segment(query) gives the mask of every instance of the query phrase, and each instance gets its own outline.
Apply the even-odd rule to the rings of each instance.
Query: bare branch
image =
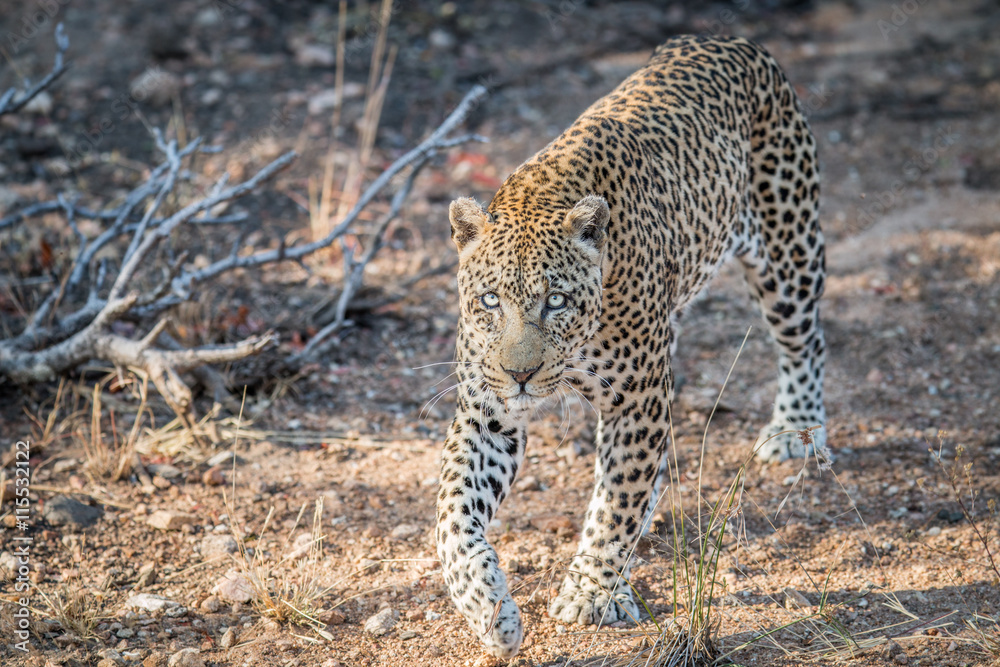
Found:
[[[8,114],[17,112],[48,87],[68,69],[64,62],[64,56],[69,46],[69,40],[65,32],[63,24],[59,23],[56,28],[55,35],[55,40],[57,48],[52,69],[43,79],[33,86],[26,81],[26,89],[18,94],[16,87],[9,88],[0,98],[0,115]]]
[[[362,283],[364,270],[384,243],[384,235],[389,225],[398,215],[406,198],[410,192],[417,176],[427,162],[425,160],[416,164],[403,185],[397,192],[393,198],[390,210],[384,215],[377,228],[368,247],[359,261],[351,263],[350,270],[346,272],[343,288],[339,298],[334,320],[314,335],[306,346],[292,359],[304,359],[317,352],[320,345],[345,324],[347,308]]]
[[[349,324],[345,316],[363,281],[365,269],[383,246],[390,225],[399,215],[420,171],[442,150],[469,141],[486,141],[476,134],[449,137],[486,95],[486,89],[477,85],[430,136],[391,165],[369,185],[351,210],[324,239],[289,247],[282,238],[277,248],[243,256],[245,236],[239,227],[228,255],[199,269],[184,269],[189,251],[171,246],[161,253],[161,243],[184,225],[237,224],[249,219],[245,213],[213,217],[208,213],[218,205],[244,196],[289,165],[297,155],[288,151],[239,184],[230,184],[226,173],[206,193],[167,217],[155,217],[179,180],[192,178],[182,165],[186,157],[202,149],[198,138],[181,148],[157,131],[153,135],[163,158],[117,207],[95,210],[78,205],[76,198],[60,194],[56,201],[34,204],[0,220],[0,231],[43,213],[62,212],[79,245],[74,261],[62,279],[53,280],[49,291],[20,334],[0,341],[0,375],[20,383],[48,380],[91,359],[104,360],[148,376],[171,407],[186,423],[193,423],[192,394],[181,374],[190,372],[222,402],[227,390],[224,378],[209,366],[243,359],[275,345],[278,337],[271,333],[229,345],[185,349],[167,333],[166,308],[193,300],[195,287],[226,272],[289,260],[302,264],[305,257],[341,239],[357,222],[361,213],[403,170],[408,170],[387,211],[365,237],[364,247],[356,260],[353,252],[344,254],[348,262],[334,320],[288,361],[293,367],[317,352],[335,331]],[[89,241],[76,223],[81,218],[106,221],[106,228]],[[146,334],[128,338],[111,325],[123,320],[140,327]],[[115,243],[128,238],[125,250],[116,249]]]
[[[283,244],[279,248],[245,256],[230,256],[199,270],[186,273],[175,280],[174,293],[182,298],[194,285],[234,269],[255,267],[284,260],[296,261],[330,245],[344,234],[357,220],[360,213],[390,182],[393,177],[410,165],[421,167],[436,155],[437,151],[469,140],[485,142],[486,138],[479,135],[466,135],[450,140],[445,136],[463,122],[489,92],[484,86],[477,85],[467,93],[460,104],[448,117],[441,126],[419,145],[398,159],[369,186],[352,209],[338,225],[323,239],[286,249]],[[169,297],[163,303],[165,308],[177,302]]]

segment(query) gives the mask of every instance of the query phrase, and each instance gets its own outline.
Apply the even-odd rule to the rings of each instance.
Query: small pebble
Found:
[[[396,611],[390,608],[385,608],[369,618],[365,623],[364,628],[365,632],[373,636],[380,636],[384,635],[391,630],[398,620],[399,615]]]
[[[168,667],[204,667],[204,661],[200,654],[199,649],[193,648],[185,648],[177,652],[171,656],[168,662]]]
[[[223,606],[221,601],[217,596],[211,595],[201,602],[200,607],[204,612],[211,613],[217,613]]]
[[[230,627],[224,633],[220,641],[220,646],[225,650],[232,648],[237,643],[237,636],[234,628]]]

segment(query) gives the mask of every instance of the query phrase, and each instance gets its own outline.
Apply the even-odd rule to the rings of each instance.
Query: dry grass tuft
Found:
[[[253,548],[247,547],[248,535],[243,532],[235,520],[234,508],[227,494],[227,508],[230,513],[233,534],[239,547],[237,563],[240,572],[252,584],[254,595],[252,601],[253,608],[264,617],[283,623],[308,627],[321,637],[328,640],[333,638],[325,629],[326,624],[322,619],[328,610],[322,601],[333,588],[322,583],[324,569],[321,564],[323,535],[322,529],[323,498],[316,500],[306,554],[296,553],[295,545],[301,546],[301,542],[288,544],[307,508],[305,503],[301,508],[294,526],[281,543],[277,554],[270,554],[264,547],[274,512],[273,507],[269,512]]]
[[[97,591],[86,588],[79,584],[69,584],[47,594],[42,588],[35,587],[42,600],[43,606],[32,611],[40,617],[48,619],[56,623],[66,633],[84,642],[98,640],[97,629],[99,624],[113,617],[111,597],[106,590]]]
[[[74,439],[82,445],[85,458],[85,466],[88,472],[96,477],[113,481],[126,480],[130,475],[136,462],[137,447],[142,431],[142,425],[148,414],[147,396],[148,382],[144,378],[142,383],[136,386],[140,401],[129,433],[119,436],[114,411],[109,411],[110,433],[106,433],[103,424],[102,393],[102,384],[95,384],[92,392],[89,428],[83,426],[74,433]]]

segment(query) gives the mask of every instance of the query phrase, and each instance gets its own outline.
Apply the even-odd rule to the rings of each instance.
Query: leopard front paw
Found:
[[[639,612],[631,594],[628,590],[612,593],[601,588],[582,587],[576,582],[565,582],[560,593],[550,605],[548,612],[552,618],[567,623],[606,625],[620,621],[635,623],[639,618]]]
[[[486,649],[493,656],[503,659],[510,659],[516,655],[523,640],[523,626],[519,609],[509,594],[500,601],[499,609],[495,608],[489,610],[488,616],[484,616],[481,621],[478,634]]]

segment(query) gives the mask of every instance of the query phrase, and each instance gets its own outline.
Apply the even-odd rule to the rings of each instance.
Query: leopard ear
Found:
[[[460,252],[479,237],[488,221],[489,217],[487,213],[478,202],[471,198],[460,198],[450,203],[449,214],[452,229],[451,236]]]
[[[592,247],[598,251],[602,250],[607,238],[607,228],[610,216],[608,204],[603,197],[596,195],[588,195],[581,199],[567,215],[565,223],[575,237],[583,243]]]

